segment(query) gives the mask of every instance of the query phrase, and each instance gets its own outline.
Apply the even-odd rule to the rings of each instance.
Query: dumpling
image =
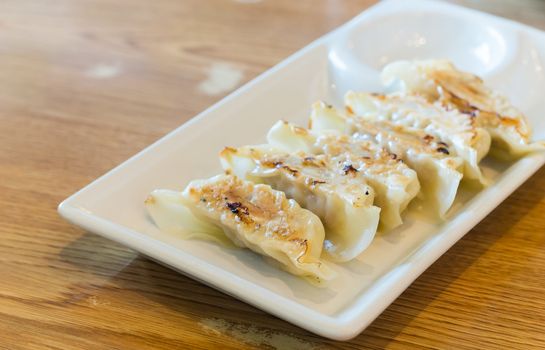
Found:
[[[151,217],[161,230],[189,233],[189,238],[196,232],[213,237],[220,237],[223,233],[238,246],[248,248],[268,258],[292,274],[308,278],[313,282],[327,281],[335,277],[335,272],[324,262],[320,260],[324,238],[324,228],[318,217],[309,211],[300,207],[296,201],[286,198],[285,194],[266,185],[252,183],[230,175],[219,175],[209,179],[192,181],[182,193],[168,190],[156,190],[151,193],[145,203]]]
[[[388,152],[374,142],[366,140],[357,140],[347,135],[335,134],[326,134],[320,135],[284,121],[278,121],[270,130],[267,136],[268,143],[287,152],[295,152],[302,151],[308,153],[329,155],[335,160],[346,163],[346,158],[354,157],[359,159],[361,165],[358,169],[360,174],[366,179],[375,191],[375,205],[381,208],[380,221],[383,228],[390,229],[402,224],[401,213],[418,193],[420,188],[416,173],[399,159],[395,159],[392,154]]]
[[[314,155],[301,152],[290,154],[277,149],[269,145],[239,147],[238,149],[226,147],[220,154],[222,165],[226,172],[255,182],[269,184],[274,188],[285,192],[288,198],[293,198],[305,208],[318,215],[324,224],[326,234],[324,244],[325,251],[332,260],[343,262],[353,259],[369,246],[376,232],[379,220],[380,209],[373,205],[374,197],[374,190],[359,173],[360,162],[356,159],[332,160],[328,155]]]
[[[545,150],[545,142],[539,142],[531,143],[531,129],[524,115],[509,103],[508,99],[484,85],[482,79],[469,73],[457,70],[451,62],[444,60],[426,60],[424,61],[400,61],[391,63],[384,68],[382,74],[382,82],[392,90],[419,94],[446,109],[455,109],[475,120],[475,125],[485,128],[491,135],[493,142],[491,153],[503,157],[516,157],[537,150]]]
[[[387,95],[364,93],[348,92],[345,97],[345,103],[348,110],[357,116],[371,121],[386,120],[394,124],[422,130],[450,146],[451,152],[464,160],[464,178],[477,180],[484,185],[486,182],[479,167],[479,162],[489,151],[491,140],[489,133],[483,128],[475,126],[471,117],[454,110],[448,111],[428,102],[423,98],[418,96],[393,94]]]
[[[341,114],[336,109],[321,102],[317,102],[313,106],[310,122],[311,130],[318,132],[329,132],[333,130],[347,134],[358,140],[369,140],[375,142],[397,157],[401,158],[407,165],[416,171],[422,190],[425,199],[431,208],[434,208],[439,216],[443,217],[451,206],[455,198],[459,184],[463,176],[463,159],[450,155],[448,146],[439,141],[434,137],[421,130],[393,124],[387,121],[380,121],[370,122],[360,118],[356,118]]]

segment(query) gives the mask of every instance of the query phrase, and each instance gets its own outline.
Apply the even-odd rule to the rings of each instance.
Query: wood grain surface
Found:
[[[269,1],[187,0],[1,0],[0,5],[0,349],[132,349],[218,348],[229,349],[273,348],[280,349],[433,348],[468,349],[545,348],[545,169],[541,170],[443,256],[358,337],[348,342],[335,342],[318,337],[157,264],[124,247],[65,223],[55,212],[60,201],[275,63],[368,7],[373,1],[339,0]],[[229,76],[227,86],[210,86],[210,72],[216,67]]]

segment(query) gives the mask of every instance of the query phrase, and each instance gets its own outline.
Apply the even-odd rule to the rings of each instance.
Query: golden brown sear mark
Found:
[[[439,147],[435,150],[438,152],[448,155],[450,154],[447,148],[443,147]]]
[[[248,207],[246,207],[240,202],[227,202],[226,205],[232,213],[236,214],[240,214],[249,215],[249,211]]]
[[[288,167],[290,166],[284,165],[282,168],[289,172],[292,176],[297,176],[299,172],[298,171],[298,170]]]
[[[325,167],[326,165],[323,159],[315,159],[317,158],[310,156],[306,156],[308,157],[303,158],[302,164],[304,165],[302,166],[309,166],[321,168],[319,167]]]
[[[326,182],[327,181],[319,180],[312,180],[311,183],[314,187],[315,186],[319,184],[325,184]]]
[[[266,159],[260,161],[260,164],[266,167],[272,168],[283,169],[285,170],[293,176],[297,176],[299,172],[298,170],[294,169],[287,165],[285,165],[283,161],[279,160],[270,160]]]
[[[260,164],[266,167],[273,168],[279,168],[283,167],[283,162],[279,160],[276,160],[264,159],[260,161]]]
[[[434,137],[432,135],[426,134],[423,138],[423,140],[427,143],[429,143],[434,140]]]
[[[342,171],[344,172],[344,176],[345,175],[351,174],[354,175],[359,171],[355,168],[354,168],[352,164],[351,164],[348,163],[343,166]]]
[[[375,92],[371,92],[373,93],[370,93],[370,95],[380,100],[385,100],[386,98],[387,97],[383,94]]]
[[[457,96],[457,95],[443,87],[444,86],[439,85],[443,91],[447,102],[453,105],[459,112],[470,116],[472,119],[477,117],[481,112],[479,108],[471,104],[466,100]],[[448,108],[449,106],[443,103],[444,107]]]

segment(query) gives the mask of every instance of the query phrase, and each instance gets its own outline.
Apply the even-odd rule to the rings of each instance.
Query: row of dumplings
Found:
[[[458,70],[448,61],[400,61],[386,66],[382,73],[382,78],[390,94],[348,92],[345,97],[345,110],[341,111],[322,102],[313,104],[308,129],[280,120],[268,131],[267,144],[235,148],[227,147],[219,154],[225,174],[191,182],[183,192],[155,189],[146,200],[146,206],[153,220],[161,230],[186,236],[209,239],[251,249],[287,271],[318,283],[333,279],[335,274],[329,262],[345,262],[357,257],[369,246],[377,230],[386,231],[403,224],[402,213],[417,195],[439,218],[444,216],[452,205],[462,179],[485,186],[487,182],[478,164],[490,152],[499,157],[511,159],[532,151],[544,149],[544,143],[530,143],[530,129],[523,115],[510,105],[504,97],[486,87],[480,78]]]

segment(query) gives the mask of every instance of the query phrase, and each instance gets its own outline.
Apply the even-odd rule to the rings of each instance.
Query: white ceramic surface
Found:
[[[510,164],[485,162],[485,173],[494,181],[490,187],[477,193],[462,190],[447,222],[440,225],[421,220],[415,212],[406,214],[404,225],[394,231],[379,235],[368,249],[356,260],[338,267],[339,277],[329,288],[320,289],[267,264],[257,255],[247,250],[225,248],[208,242],[185,240],[159,232],[147,216],[143,204],[148,193],[155,188],[182,189],[189,180],[208,177],[220,172],[217,154],[226,145],[239,145],[264,142],[267,129],[280,118],[306,124],[310,104],[319,98],[337,104],[347,89],[381,90],[378,80],[379,69],[387,63],[399,59],[430,58],[448,58],[461,68],[482,75],[490,85],[504,93],[527,114],[535,131],[535,139],[545,138],[545,100],[542,95],[545,90],[545,33],[516,23],[467,9],[439,2],[389,0],[371,8],[339,28],[304,48],[64,201],[59,207],[60,214],[68,220],[86,229],[126,245],[179,271],[306,329],[329,338],[344,340],[356,336],[430,265],[541,166],[545,161],[545,154],[532,155]]]

